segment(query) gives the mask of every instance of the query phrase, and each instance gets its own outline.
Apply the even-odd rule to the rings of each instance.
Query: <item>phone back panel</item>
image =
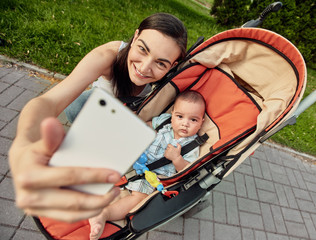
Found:
[[[63,142],[50,161],[50,165],[55,166],[72,166],[100,168],[107,168],[116,170],[122,174],[126,172],[128,169],[139,157],[155,138],[155,131],[148,126],[136,115],[126,107],[117,99],[111,96],[106,92],[100,89],[95,89],[78,115],[68,132]],[[80,191],[98,194],[104,194],[113,186],[110,184],[86,184],[71,187]]]

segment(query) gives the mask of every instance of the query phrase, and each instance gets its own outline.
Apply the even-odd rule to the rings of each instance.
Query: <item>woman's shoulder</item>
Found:
[[[122,43],[122,41],[111,41],[109,42],[108,42],[98,47],[101,50],[105,52],[110,52],[108,53],[112,52],[116,56],[119,51],[120,47]]]

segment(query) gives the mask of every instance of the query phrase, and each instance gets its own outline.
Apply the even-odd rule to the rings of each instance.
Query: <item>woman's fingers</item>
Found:
[[[47,211],[48,212],[56,210],[69,211],[87,211],[98,210],[103,208],[111,202],[120,192],[119,188],[114,188],[105,195],[92,195],[66,189],[60,189],[54,188],[50,189],[31,191],[22,191],[16,199],[17,206],[27,211],[29,214],[31,210],[33,215],[35,210],[43,212]]]
[[[107,183],[112,184],[117,183],[120,179],[120,174],[113,170],[101,168],[100,169],[96,168],[74,167],[57,167],[37,166],[37,167],[28,171],[22,173],[18,176],[16,180],[19,181],[19,186],[30,189],[50,188],[55,187],[64,187],[72,185],[84,184],[93,183]]]
[[[62,210],[57,210],[31,209],[26,209],[25,212],[28,215],[34,216],[38,216],[50,218],[61,221],[71,223],[90,218],[95,216],[99,214],[102,210],[103,209],[93,210],[80,211]]]

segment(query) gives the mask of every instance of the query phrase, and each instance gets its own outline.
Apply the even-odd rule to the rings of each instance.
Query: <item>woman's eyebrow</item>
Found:
[[[141,41],[143,44],[146,50],[146,51],[150,53],[150,49],[147,45],[144,40],[140,39],[138,40]],[[162,58],[158,58],[159,61],[162,61],[170,64],[171,66],[172,64],[168,59]]]

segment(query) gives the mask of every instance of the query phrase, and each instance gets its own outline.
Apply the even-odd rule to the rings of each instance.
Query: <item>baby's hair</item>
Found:
[[[198,103],[196,102],[200,102],[204,105],[204,109],[206,107],[206,103],[204,97],[198,92],[191,90],[187,90],[178,94],[176,98],[175,103],[180,99],[191,102]]]

